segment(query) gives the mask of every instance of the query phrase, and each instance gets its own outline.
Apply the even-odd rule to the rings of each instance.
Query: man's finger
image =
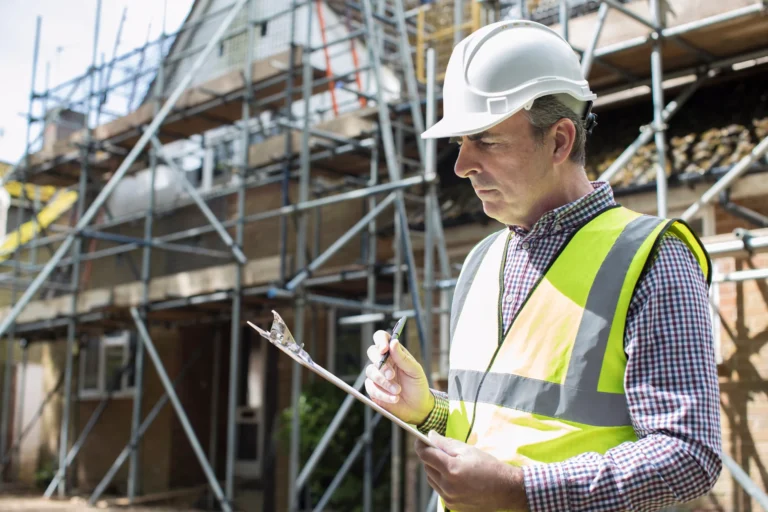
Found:
[[[373,337],[373,341],[378,350],[380,354],[384,354],[389,348],[389,343],[391,336],[390,334],[383,330],[379,330],[374,333]]]
[[[433,468],[442,474],[447,472],[448,465],[452,457],[439,449],[433,448],[417,439],[416,442],[415,451],[424,464]]]
[[[381,388],[381,389],[386,390],[391,394],[396,395],[400,393],[401,389],[398,384],[387,379],[382,371],[378,370],[374,365],[371,364],[366,366],[366,376]]]
[[[457,456],[466,448],[466,444],[454,439],[443,436],[433,430],[429,432],[429,439],[440,449],[444,452],[452,456]]]
[[[441,485],[440,480],[441,482],[440,475],[433,470],[429,468],[425,468],[428,482],[431,488],[437,492],[441,497],[445,495],[445,493]]]
[[[374,365],[378,365],[382,355],[379,349],[376,345],[371,345],[367,350],[367,354],[369,359]],[[392,379],[395,375],[393,368],[387,361],[378,371],[382,373],[387,379]]]
[[[383,404],[391,404],[399,402],[399,396],[391,394],[387,392],[374,383],[369,377],[365,381],[366,392],[367,391],[370,398],[377,400]]]

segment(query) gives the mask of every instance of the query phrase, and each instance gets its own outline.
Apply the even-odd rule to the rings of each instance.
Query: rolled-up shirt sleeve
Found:
[[[630,414],[638,440],[621,444],[602,454],[587,452],[559,463],[532,465],[523,467],[525,488],[531,510],[608,511],[621,510],[650,511],[695,499],[712,489],[721,472],[721,438],[719,393],[706,282],[700,267],[685,243],[671,235],[665,235],[659,244],[655,259],[641,278],[630,305],[625,332],[625,347],[628,358],[625,377],[625,390]]]

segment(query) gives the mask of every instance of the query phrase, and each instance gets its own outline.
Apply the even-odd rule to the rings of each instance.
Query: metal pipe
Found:
[[[149,302],[149,294],[151,271],[151,249],[153,221],[155,204],[155,186],[158,154],[156,147],[151,147],[149,151],[150,165],[150,189],[144,226],[141,279],[143,284],[142,303],[145,307]],[[144,349],[141,337],[136,338],[136,351],[134,356],[135,366],[135,388],[133,403],[131,430],[132,434],[138,431],[141,422],[143,398],[144,372]],[[140,445],[137,444],[131,452],[129,466],[129,475],[127,485],[127,492],[129,504],[133,504],[134,497],[141,492],[142,485],[140,472],[141,462]],[[165,86],[165,65],[161,59],[158,68],[157,78],[153,90],[154,97],[153,106],[153,115],[156,115],[161,105],[161,100]],[[160,49],[164,45],[165,28],[164,22],[160,40]],[[147,309],[143,307],[141,313],[142,321],[147,322]]]
[[[142,247],[146,250],[153,247],[165,250],[219,258],[231,259],[232,253],[198,247],[187,246],[180,244],[173,244],[151,239],[143,238],[138,238],[117,234],[84,229],[80,232],[83,237],[97,239],[119,243],[126,243],[134,248]]]
[[[601,175],[598,179],[600,181],[608,181],[629,162],[639,149],[649,142],[654,134],[653,126],[649,126],[642,130],[640,134],[609,167]],[[662,123],[668,123],[685,103],[699,88],[707,79],[709,75],[702,75],[696,81],[691,84],[673,100],[668,103],[661,114]]]
[[[130,440],[120,453],[106,474],[95,488],[88,501],[90,506],[94,506],[99,498],[109,485],[132,451],[147,430],[161,411],[169,399],[167,391],[157,401],[137,430],[131,433]],[[172,384],[174,388],[179,384],[192,366],[201,356],[203,344],[201,344],[196,351],[184,365]]]
[[[355,403],[356,399],[353,395],[347,395],[323,434],[298,476],[296,480],[296,487],[297,491],[301,490],[307,483],[310,476],[316,467],[329,445],[331,440],[340,427],[351,407]],[[354,388],[359,390],[363,386],[366,377],[364,369],[359,375],[353,385]]]
[[[663,38],[683,35],[693,31],[745,17],[762,14],[766,11],[766,7],[765,3],[759,1],[749,5],[705,18],[686,23],[681,24],[674,27],[664,28],[661,33]]]
[[[6,443],[10,426],[11,376],[14,358],[15,324],[13,324],[11,330],[5,342],[6,346],[6,355],[4,367],[2,405],[0,413],[0,454],[6,455],[7,451]],[[41,17],[37,15],[33,54],[33,65],[29,101],[29,112],[27,120],[24,161],[28,167],[32,108],[34,100],[41,31]],[[11,304],[16,303],[18,291],[18,281],[20,277],[21,257],[21,235],[24,216],[24,208],[17,206],[17,240],[15,252],[12,289],[11,294]],[[0,187],[4,186],[7,180],[0,176]],[[22,191],[26,190],[26,175],[22,182]],[[13,169],[5,175],[11,175]]]
[[[424,257],[424,295],[425,333],[425,350],[422,355],[424,371],[427,375],[428,382],[432,382],[433,325],[433,318],[432,313],[434,298],[434,225],[434,218],[431,214],[437,203],[436,190],[436,141],[432,138],[427,145],[428,149],[426,153],[425,170],[425,180],[428,184],[425,198],[424,215],[425,228]],[[430,47],[427,51],[427,96],[433,100],[427,102],[427,119],[431,126],[435,123],[435,114],[434,93],[436,70],[434,49]],[[424,479],[424,489],[426,493],[426,479]]]
[[[650,34],[654,40],[651,57],[652,93],[654,115],[653,126],[655,143],[657,151],[656,176],[657,202],[657,216],[666,217],[667,213],[667,188],[666,165],[666,141],[665,124],[663,119],[664,99],[664,93],[662,83],[663,74],[662,59],[662,48],[658,33]],[[661,0],[650,0],[650,5],[653,16],[654,23],[657,27],[662,25],[661,14]]]
[[[53,397],[60,389],[64,381],[64,376],[62,372],[60,375],[56,385],[53,389],[48,392],[32,418],[28,421],[26,426],[22,429],[19,429],[19,434],[17,438],[6,453],[2,456],[2,460],[0,463],[0,472],[2,472],[10,461],[13,451],[20,446],[21,443],[26,436],[31,430],[35,423],[41,416],[45,407]]]
[[[333,493],[339,485],[359,455],[363,447],[364,443],[368,441],[364,433],[358,440],[350,453],[347,457],[339,470],[312,512],[320,512],[324,510]],[[371,423],[371,427],[375,428],[383,416],[376,414]]]
[[[766,7],[760,2],[691,22],[683,24],[673,27],[661,29],[661,38],[668,38],[686,34],[700,29],[730,21],[734,21],[741,18],[763,13]],[[636,37],[622,42],[606,46],[595,51],[595,57],[603,57],[638,47],[643,46],[651,41],[650,35]]]
[[[741,486],[747,494],[757,501],[760,506],[764,511],[768,511],[768,497],[762,489],[750,479],[749,475],[741,468],[741,466],[726,453],[722,453],[721,457],[724,465],[728,468],[733,477]]]
[[[211,466],[215,470],[217,463],[217,454],[219,413],[220,373],[222,344],[221,333],[219,329],[215,330],[213,342],[213,349],[214,353],[213,360],[211,395],[210,428],[209,445],[209,462]],[[213,500],[213,495],[208,494],[208,508],[212,510],[214,505]],[[233,496],[228,496],[229,501],[233,499]]]
[[[364,468],[363,505],[364,512],[371,512],[373,505],[373,456],[371,420],[373,411],[367,406],[364,410],[364,431],[367,441],[365,445]],[[375,270],[377,251],[377,228],[376,217],[368,224],[366,254],[368,271],[366,304],[374,304],[376,300],[376,286],[377,278]],[[363,323],[360,349],[361,361],[367,361],[367,350],[372,342],[374,331],[373,322]],[[370,168],[370,178],[367,184],[371,186],[378,184],[378,147],[374,146],[371,153]],[[376,209],[376,197],[368,197],[368,210]],[[397,17],[399,20],[402,16],[402,6],[395,6],[400,13]],[[385,2],[381,2],[380,7],[384,6]]]
[[[389,177],[393,182],[401,179],[401,174],[396,157],[389,109],[384,97],[380,65],[381,60],[378,46],[375,40],[368,44],[369,61],[372,65],[376,91],[380,132],[383,144]],[[424,321],[421,309],[418,279],[416,273],[416,266],[410,236],[410,231],[402,191],[397,191],[396,205],[401,224],[400,228],[408,269],[409,286],[414,307],[417,311],[416,320],[422,352],[423,354],[425,347]],[[370,0],[362,0],[365,24],[372,36],[374,32],[373,15]]]
[[[395,193],[390,193],[384,200],[371,210],[357,222],[346,232],[337,239],[317,258],[304,268],[293,278],[286,284],[285,289],[292,291],[316,270],[321,266],[363,229],[370,222],[382,212],[394,201],[396,197]]]
[[[618,11],[651,29],[657,31],[660,27],[661,23],[654,11],[653,5],[651,6],[651,10],[653,21],[649,20],[627,8],[616,0],[602,0],[603,3],[607,4]]]
[[[292,0],[292,5],[290,23],[289,56],[289,66],[290,72],[287,77],[285,103],[285,114],[289,122],[293,122],[293,98],[295,59],[297,45],[295,44],[297,0]],[[293,132],[285,131],[284,152],[285,158],[280,167],[282,171],[281,194],[282,206],[288,206],[290,202],[289,195],[289,188],[290,170],[292,166],[293,154]],[[279,220],[280,230],[279,244],[280,252],[280,263],[279,282],[284,283],[288,272],[287,268],[287,218],[281,216]],[[311,10],[309,3],[306,9]]]
[[[719,242],[705,245],[705,248],[711,256],[720,256],[722,257],[739,255],[745,251],[756,254],[768,251],[768,235],[762,236],[752,236],[746,231],[747,236],[733,241]]]
[[[130,312],[136,325],[139,334],[143,339],[147,353],[150,357],[154,365],[158,375],[175,410],[178,418],[186,434],[202,468],[205,475],[223,510],[227,512],[232,512],[231,505],[225,496],[213,471],[209,465],[199,441],[179,399],[177,394],[151,339],[144,323],[141,319],[137,307],[131,307]]]
[[[362,198],[372,195],[415,186],[424,182],[423,176],[417,175],[394,182],[389,182],[370,187],[359,188],[351,191],[322,198],[308,201],[302,204],[284,206],[270,211],[253,214],[245,217],[245,223],[293,214],[300,211],[333,204],[343,201]],[[207,224],[203,226],[155,238],[155,242],[165,242],[174,241],[215,231],[213,226]],[[91,226],[89,231],[105,229],[140,219],[144,214],[137,213]],[[60,234],[38,239],[27,244],[23,247],[36,247],[65,240],[68,235],[78,233],[76,228],[67,230]],[[236,188],[227,186],[200,196],[206,200],[227,195],[236,192]],[[175,206],[156,210],[157,213],[169,212],[195,202],[190,200]],[[283,178],[264,179],[264,183],[253,183],[252,186],[260,186],[270,184]],[[220,223],[225,228],[234,227],[238,220],[234,219]],[[118,252],[126,252],[138,248],[139,244],[133,244]],[[39,270],[43,266],[29,266],[29,270]],[[95,254],[102,254],[96,251],[83,258],[90,258]],[[116,253],[108,252],[104,256],[113,255]],[[332,151],[328,151],[325,156],[331,155]],[[69,260],[63,259],[61,265]],[[312,157],[312,161],[321,159]],[[109,252],[116,248],[108,248]]]
[[[568,0],[560,0],[559,9],[559,16],[562,32],[562,36],[568,43],[569,39],[569,11]]]
[[[454,19],[453,28],[454,28],[453,33],[454,37],[453,42],[454,47],[460,43],[463,38],[463,34],[462,27],[464,19],[464,15],[463,0],[454,0],[454,11],[453,15]]]
[[[253,22],[255,4],[253,0],[249,0],[246,6],[247,32],[246,43],[247,47],[243,73],[245,85],[245,96],[242,106],[242,133],[241,163],[238,182],[237,207],[236,241],[231,247],[242,256],[235,264],[235,285],[232,296],[232,307],[230,352],[230,374],[228,396],[225,483],[226,496],[230,502],[234,502],[235,496],[234,479],[236,454],[238,441],[237,418],[237,408],[239,404],[239,398],[241,335],[242,287],[243,265],[247,260],[242,250],[244,239],[245,187],[245,177],[248,167],[248,162],[251,104],[253,100],[252,75],[252,68],[254,41],[254,26]]]
[[[67,327],[67,336],[64,393],[62,412],[59,452],[59,470],[62,472],[58,487],[58,494],[62,499],[66,494],[68,461],[67,456],[69,436],[74,348],[76,333],[76,317],[70,317]],[[85,144],[81,147],[82,159],[79,184],[77,215],[79,221],[83,220],[86,198],[89,167],[89,160],[88,155],[91,149],[92,131],[89,124],[92,106],[92,97],[95,85],[95,75],[92,71],[90,75],[89,98],[87,103],[85,120],[86,126]],[[82,238],[72,239],[72,257],[73,263],[71,273],[71,314],[77,312],[78,292],[80,277],[80,256],[82,252]],[[97,56],[102,4],[101,0],[97,0],[97,7],[95,17],[91,68],[95,68]],[[58,251],[53,258],[57,257]]]
[[[127,367],[123,367],[114,377],[114,381],[110,383],[110,387],[106,396],[101,399],[98,406],[91,415],[88,421],[72,447],[67,454],[63,465],[57,471],[43,494],[44,498],[50,498],[60,482],[65,476],[66,470],[79,453],[82,447],[101,416],[111,401],[113,392]]]
[[[399,48],[401,57],[403,61],[404,70],[411,112],[413,127],[417,134],[416,140],[421,162],[425,162],[425,141],[419,136],[424,130],[424,122],[422,116],[421,104],[419,96],[418,84],[414,72],[414,68],[412,56],[410,51],[411,47],[406,28],[406,24],[404,12],[403,0],[395,0],[394,8],[398,34],[399,38]],[[462,0],[454,0],[456,6],[461,6]],[[462,36],[460,29],[457,36]],[[461,12],[463,15],[463,8],[459,7]]]
[[[680,216],[682,220],[690,220],[704,205],[708,204],[714,199],[754,163],[768,151],[768,136],[753,148],[751,152],[740,160],[723,176]]]
[[[601,34],[608,12],[608,4],[602,2],[598,10],[596,26],[591,39],[583,55],[581,66],[583,76],[588,78],[595,55],[595,50]]]
[[[189,181],[184,172],[172,159],[166,155],[162,146],[156,136],[153,136],[151,140],[154,147],[159,157],[163,159],[177,174],[181,183],[188,195],[192,198],[206,218],[216,231],[226,246],[229,247],[237,261],[242,264],[246,263],[247,259],[239,246],[235,242],[226,230],[222,226],[220,221],[210,209],[205,201],[201,198],[199,193]],[[247,163],[247,145],[245,150]],[[248,104],[247,100],[244,104]],[[247,130],[247,127],[243,129]]]
[[[230,13],[210,39],[207,46],[165,102],[160,112],[154,118],[147,129],[108,182],[102,189],[99,194],[85,214],[81,217],[76,227],[77,231],[88,225],[96,214],[98,210],[109,196],[123,177],[157,130],[179,98],[189,85],[193,77],[202,66],[206,58],[217,45],[221,36],[234,19],[244,4],[246,0],[236,0],[236,7]],[[47,278],[75,241],[75,235],[70,234],[64,241],[52,258],[48,261],[43,269],[19,300],[0,324],[0,336],[5,334],[20,312],[29,302],[40,286]]]
[[[752,280],[757,280],[768,279],[768,268],[764,268],[762,269],[752,269],[740,271],[736,271],[727,273],[715,273],[712,278],[712,282],[734,282]]]
[[[311,55],[307,47],[311,44],[312,36],[313,10],[307,7],[306,45],[302,58],[303,70],[302,96],[303,106],[303,124],[300,158],[300,171],[298,189],[298,202],[303,203],[309,200],[310,166],[310,100],[312,93],[312,80]],[[289,460],[289,512],[298,512],[299,490],[295,485],[300,467],[300,438],[299,405],[302,383],[301,381],[301,365],[292,365],[291,398],[291,438]],[[304,269],[307,257],[306,251],[307,245],[308,221],[306,211],[298,214],[296,245],[296,267]],[[299,294],[295,306],[296,337],[303,340],[305,309],[305,302],[302,296],[304,286],[298,288]],[[288,285],[292,291],[298,286],[304,278],[294,278]],[[322,264],[321,258],[330,256],[330,248],[312,263]]]
[[[720,194],[718,204],[727,212],[737,217],[745,220],[753,224],[764,228],[768,227],[768,216],[762,214],[731,201],[729,197],[729,190],[727,189]]]

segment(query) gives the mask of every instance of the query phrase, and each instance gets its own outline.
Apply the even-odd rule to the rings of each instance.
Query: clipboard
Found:
[[[402,420],[374,402],[368,397],[313,361],[301,345],[296,342],[287,326],[278,313],[273,310],[274,320],[269,332],[265,331],[249,321],[247,323],[264,338],[298,363],[324,378],[361,402],[370,407],[431,447],[438,448],[431,440],[412,425]]]

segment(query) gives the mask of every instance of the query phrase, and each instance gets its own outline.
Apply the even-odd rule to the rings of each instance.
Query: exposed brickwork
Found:
[[[768,488],[768,473],[765,468],[768,450],[768,356],[768,282],[764,279],[719,284],[719,304],[721,327],[721,392],[723,445],[724,451],[734,459],[764,491]],[[710,495],[701,502],[713,510],[738,511],[760,510],[759,506],[733,479],[728,469],[724,468],[721,477]],[[729,272],[759,268],[768,268],[768,252],[747,258],[717,258],[715,262],[720,272]],[[738,227],[755,228],[718,207],[716,211],[717,233],[728,233]],[[764,197],[748,201],[739,201],[739,204],[768,215],[768,200]]]

